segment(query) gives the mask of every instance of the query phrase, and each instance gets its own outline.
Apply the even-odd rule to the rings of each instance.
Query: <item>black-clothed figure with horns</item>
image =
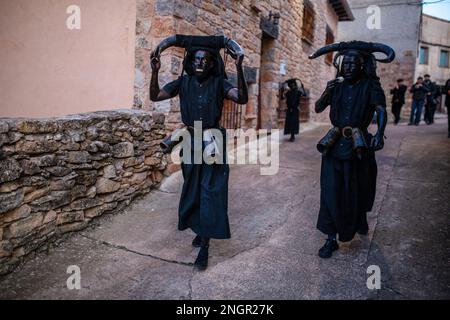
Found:
[[[230,238],[230,230],[227,211],[228,205],[228,189],[229,167],[226,161],[226,147],[225,130],[219,126],[221,117],[224,99],[229,99],[241,104],[246,104],[248,99],[247,88],[242,67],[244,55],[242,48],[235,42],[223,36],[193,36],[177,35],[164,39],[152,53],[151,58],[152,76],[150,86],[150,97],[152,101],[159,101],[179,96],[182,122],[193,133],[194,122],[201,121],[203,138],[209,129],[218,129],[222,132],[223,140],[221,154],[223,160],[210,164],[201,159],[201,163],[195,163],[194,151],[195,149],[194,134],[191,134],[191,152],[190,163],[183,162],[181,166],[184,182],[179,207],[179,219],[178,230],[184,230],[189,228],[197,234],[191,245],[201,248],[194,264],[196,268],[203,270],[207,267],[209,242],[209,238],[222,239]],[[183,73],[178,79],[167,84],[160,90],[158,80],[158,72],[160,68],[160,52],[171,46],[186,48],[186,52],[183,64]],[[220,53],[221,48],[235,59],[238,79],[238,88],[226,80],[225,66]],[[206,147],[206,143],[202,142],[201,148],[202,154]]]
[[[386,45],[359,41],[352,41],[332,44],[320,49],[309,58],[314,58],[332,51],[338,51],[334,60],[334,65],[338,68],[337,79],[328,82],[327,87],[317,102],[315,108],[316,112],[322,112],[330,105],[330,119],[333,127],[318,144],[318,150],[322,152],[320,209],[317,224],[317,228],[328,236],[324,246],[319,251],[319,256],[323,258],[330,258],[333,251],[338,250],[337,235],[340,242],[344,242],[352,240],[356,233],[368,234],[367,212],[371,211],[374,201],[376,190],[377,168],[375,157],[375,151],[382,149],[384,145],[384,131],[387,123],[386,104],[385,96],[379,80],[376,74],[376,61],[388,63],[396,57],[394,51]],[[378,130],[374,135],[368,132],[368,128],[376,111]],[[378,59],[374,56],[373,52],[381,52],[387,55],[385,59]]]
[[[284,130],[284,135],[290,135],[289,141],[293,142],[295,139],[295,135],[299,133],[299,129],[300,123],[299,124],[300,106],[301,96],[307,95],[306,94],[302,83],[301,88],[299,88],[297,84],[297,79],[293,78],[286,81],[289,88],[287,92],[282,92],[282,99],[286,99],[286,103],[287,107],[286,114]]]

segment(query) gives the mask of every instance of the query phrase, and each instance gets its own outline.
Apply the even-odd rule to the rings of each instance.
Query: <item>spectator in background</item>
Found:
[[[437,103],[438,88],[437,87],[435,83],[431,81],[429,73],[424,76],[424,80],[423,85],[427,87],[429,91],[426,95],[425,108],[424,117],[424,121],[429,125],[434,123],[434,114],[436,109]]]
[[[411,87],[410,91],[413,95],[412,98],[413,99],[412,103],[409,125],[415,124],[417,126],[419,125],[424,104],[426,95],[429,91],[427,87],[423,85],[423,78],[418,76],[416,83]]]
[[[403,83],[403,79],[397,79],[397,84],[394,88],[390,90],[390,94],[392,95],[392,112],[394,116],[394,124],[397,125],[400,120],[401,109],[402,107],[405,103],[405,95],[407,88]]]
[[[295,135],[299,133],[299,118],[301,97],[305,95],[305,90],[300,80],[301,88],[299,88],[297,82],[298,78],[294,78],[286,81],[289,88],[288,92],[284,91],[284,85],[283,90],[281,98],[287,100],[287,106],[285,123],[284,130],[284,135],[290,134],[290,138],[289,141],[293,142],[295,139]]]
[[[448,138],[450,138],[450,79],[448,79],[444,87],[445,101],[445,106],[447,107],[448,125]]]

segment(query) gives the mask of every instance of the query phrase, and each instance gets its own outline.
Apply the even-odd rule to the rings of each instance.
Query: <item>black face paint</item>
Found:
[[[209,74],[213,66],[213,61],[210,53],[206,51],[202,50],[197,50],[194,54],[192,65],[193,70],[196,76],[202,79],[206,78]]]
[[[345,80],[353,81],[359,79],[361,76],[363,64],[362,58],[360,56],[356,55],[345,55],[342,62],[342,76],[343,76]]]
[[[292,90],[294,90],[298,88],[297,84],[294,82],[290,82],[292,83],[288,83],[288,87]]]

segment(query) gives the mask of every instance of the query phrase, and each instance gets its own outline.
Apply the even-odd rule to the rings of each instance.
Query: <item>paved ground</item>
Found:
[[[0,298],[53,299],[294,299],[435,299],[450,298],[450,210],[449,206],[450,174],[450,141],[447,137],[445,120],[441,119],[433,126],[409,127],[405,125],[388,126],[386,148],[378,153],[379,175],[376,203],[369,216],[370,236],[355,238],[351,243],[341,245],[341,249],[330,260],[321,260],[316,254],[325,237],[315,229],[319,200],[319,184],[320,156],[313,146],[328,127],[320,127],[304,132],[295,143],[284,142],[281,146],[281,168],[276,176],[260,176],[258,166],[233,166],[231,170],[229,212],[232,234],[232,240],[212,241],[210,249],[210,266],[206,272],[193,272],[192,264],[198,251],[190,246],[194,233],[177,231],[177,210],[181,181],[180,177],[174,176],[163,185],[161,191],[155,191],[138,201],[123,214],[105,216],[98,219],[98,226],[72,236],[47,253],[41,253],[14,272],[0,280]],[[381,272],[382,285],[380,290],[369,290],[366,285],[368,265],[379,265]],[[78,265],[81,270],[81,290],[68,290],[66,285],[68,265]]]

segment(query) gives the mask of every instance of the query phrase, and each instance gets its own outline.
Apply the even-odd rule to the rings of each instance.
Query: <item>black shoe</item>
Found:
[[[333,252],[339,249],[339,248],[338,244],[336,240],[327,239],[323,247],[319,249],[318,255],[322,258],[329,258],[331,257]]]
[[[200,250],[196,260],[194,264],[194,268],[200,271],[204,271],[207,267],[208,263],[208,250],[209,246],[202,246]]]
[[[293,138],[292,136],[289,140],[290,142],[294,142],[295,140],[294,136]]]
[[[201,245],[201,238],[198,234],[193,240],[192,242],[192,246],[196,247],[200,247]]]
[[[406,124],[409,126],[413,125],[413,123],[409,122],[411,123]]]

